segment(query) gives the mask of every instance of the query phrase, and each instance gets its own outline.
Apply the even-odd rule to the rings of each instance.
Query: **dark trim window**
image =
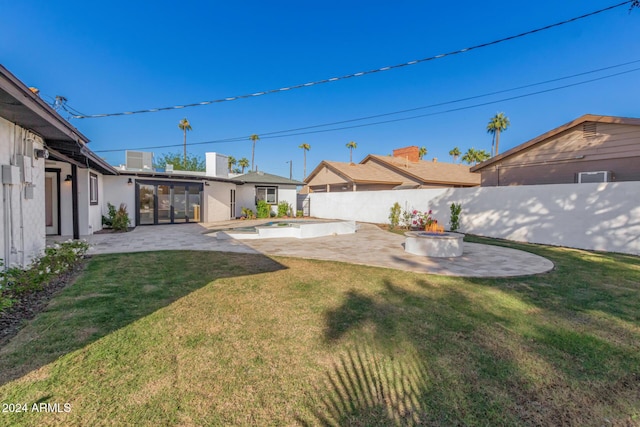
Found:
[[[90,205],[97,205],[98,203],[98,177],[96,174],[90,173],[89,176],[89,187]]]
[[[256,198],[259,202],[259,200],[265,200],[268,204],[275,205],[277,204],[277,187],[256,187]]]

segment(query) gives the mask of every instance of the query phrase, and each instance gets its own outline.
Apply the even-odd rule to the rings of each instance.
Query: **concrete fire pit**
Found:
[[[458,257],[462,255],[463,251],[463,234],[451,232],[439,233],[435,233],[420,231],[405,232],[405,251],[412,254],[422,256],[443,258]]]

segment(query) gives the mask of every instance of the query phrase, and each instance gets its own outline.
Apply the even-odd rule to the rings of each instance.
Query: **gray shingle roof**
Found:
[[[305,183],[300,181],[294,180],[288,178],[267,173],[259,171],[260,172],[250,172],[243,175],[240,175],[233,178],[235,180],[241,181],[245,183],[264,184],[270,184],[293,185],[305,185]]]

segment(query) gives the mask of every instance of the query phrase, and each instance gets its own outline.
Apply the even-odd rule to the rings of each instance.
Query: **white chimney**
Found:
[[[228,161],[228,156],[221,154],[213,152],[214,153],[205,153],[206,166],[206,170],[205,175],[211,177],[228,178],[229,174]]]

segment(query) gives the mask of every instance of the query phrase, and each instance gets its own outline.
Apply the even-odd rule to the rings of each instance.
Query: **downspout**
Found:
[[[3,208],[4,230],[4,270],[6,271],[9,267],[11,263],[10,250],[10,231],[9,214],[8,194],[7,190],[8,184],[3,183]]]
[[[25,251],[25,244],[24,221],[24,207],[23,209],[24,190],[26,185],[21,178],[20,189],[19,203],[20,209],[20,228],[21,250],[21,264],[24,268],[26,266]],[[26,147],[25,147],[27,135],[22,131],[22,137],[20,143],[20,154],[24,156],[26,153]]]
[[[76,240],[80,239],[79,228],[78,196],[77,167],[74,163],[71,165],[72,179],[72,210],[73,232],[73,239]]]
[[[11,206],[12,192],[11,184],[5,183],[3,179],[3,199],[4,245],[4,267],[6,271],[12,264],[11,258],[12,250],[13,224],[12,220],[13,218]],[[17,137],[17,125],[13,123],[13,141],[12,148],[15,154],[15,145]],[[10,153],[9,166],[14,165],[15,163],[14,155]]]

